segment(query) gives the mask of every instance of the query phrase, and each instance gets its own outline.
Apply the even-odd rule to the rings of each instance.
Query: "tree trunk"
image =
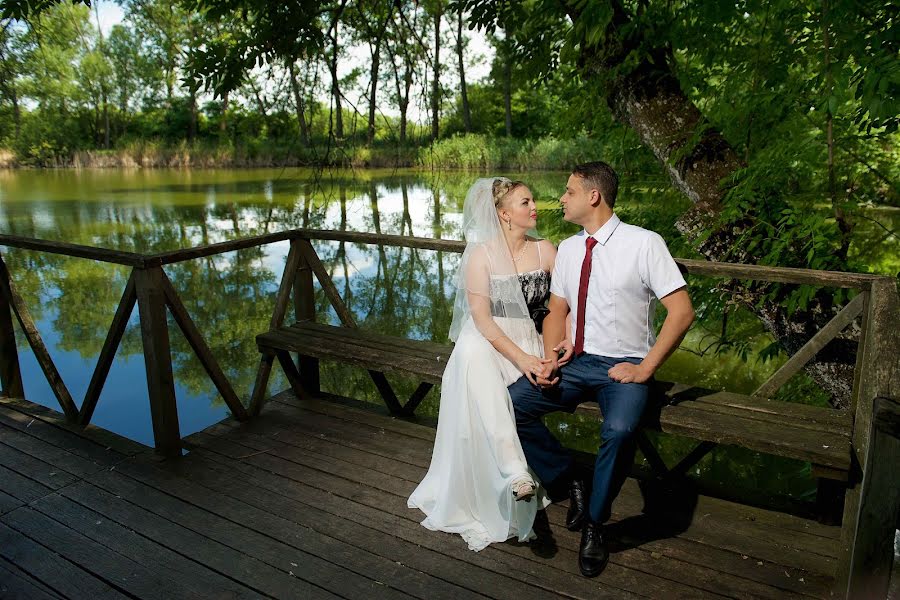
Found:
[[[437,140],[439,133],[440,86],[439,75],[440,77],[440,29],[442,14],[442,2],[438,0],[435,7],[434,24],[434,41],[435,45],[434,50],[433,76],[431,100],[432,118],[432,126],[431,137],[432,141]]]
[[[757,258],[736,247],[745,223],[732,223],[724,227],[717,223],[725,191],[721,182],[744,166],[734,149],[718,130],[711,126],[691,100],[682,92],[679,82],[669,67],[673,59],[666,50],[657,50],[655,54],[644,60],[628,75],[610,80],[605,90],[606,99],[615,117],[638,133],[643,144],[651,150],[668,174],[674,186],[687,196],[695,205],[675,223],[679,229],[707,259],[747,263],[755,263]],[[741,287],[740,296],[743,303],[756,314],[788,353],[794,353],[835,314],[837,307],[832,306],[830,295],[821,293],[809,303],[807,309],[789,316],[785,307],[772,302],[760,303],[769,286]],[[856,343],[845,339],[836,339],[826,346],[805,369],[830,396],[835,406],[843,408],[850,405]],[[601,75],[623,62],[631,47],[618,40],[616,29],[630,23],[618,3],[606,34],[610,40],[603,48],[587,45],[583,46],[581,61],[588,74]],[[573,21],[578,21],[579,14],[561,1]]]
[[[308,147],[310,144],[310,138],[305,115],[305,110],[303,98],[299,83],[297,79],[296,69],[293,59],[289,63],[289,70],[293,95],[294,99],[301,140],[304,146]]]
[[[469,134],[472,130],[472,126],[470,109],[467,94],[467,88],[464,65],[463,23],[463,12],[461,8],[457,15],[457,42],[456,47],[459,66],[460,88],[464,127],[465,131]]]
[[[374,142],[375,132],[376,100],[378,71],[379,73],[380,51],[381,37],[376,42],[372,54],[372,64],[370,72],[370,76],[371,82],[370,87],[369,108],[367,138],[367,144],[371,146]]]
[[[504,85],[504,102],[505,124],[505,133],[507,137],[512,137],[511,95],[512,79],[511,66],[508,59],[504,61],[503,71]]]
[[[197,107],[196,90],[192,84],[189,90],[190,116],[188,131],[188,141],[193,142],[197,134],[198,112]]]
[[[219,124],[219,128],[220,138],[225,136],[227,132],[227,113],[229,105],[229,95],[231,95],[227,92],[223,94],[222,103],[222,111],[220,120]]]
[[[335,136],[338,140],[342,140],[344,136],[341,101],[341,97],[337,72],[338,46],[338,26],[335,22],[334,33],[332,39],[332,55],[329,65],[332,81],[332,93],[334,100],[335,130],[334,129]]]

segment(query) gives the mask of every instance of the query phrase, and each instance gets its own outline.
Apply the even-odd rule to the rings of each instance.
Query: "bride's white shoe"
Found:
[[[513,482],[511,486],[513,495],[517,501],[523,501],[530,502],[536,492],[537,485],[531,477],[526,477]]]

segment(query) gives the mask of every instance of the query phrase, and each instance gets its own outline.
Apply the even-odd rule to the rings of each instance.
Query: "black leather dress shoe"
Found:
[[[579,479],[575,479],[572,483],[569,492],[569,506],[566,518],[566,528],[572,531],[576,531],[580,529],[587,520],[587,495],[584,482]]]
[[[608,562],[609,557],[609,553],[605,537],[601,526],[589,521],[583,527],[579,553],[579,567],[582,574],[587,577],[596,577],[604,570]]]

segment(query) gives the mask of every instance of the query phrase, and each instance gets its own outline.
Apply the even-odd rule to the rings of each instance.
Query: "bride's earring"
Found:
[[[509,217],[507,220],[508,229],[511,231],[511,220]]]

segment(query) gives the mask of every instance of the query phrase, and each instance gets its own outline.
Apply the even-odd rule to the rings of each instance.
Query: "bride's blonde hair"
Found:
[[[524,185],[524,182],[516,180],[511,180],[504,177],[498,177],[493,180],[492,185],[492,195],[495,207],[498,208],[501,206],[503,200],[510,192],[519,187]]]

